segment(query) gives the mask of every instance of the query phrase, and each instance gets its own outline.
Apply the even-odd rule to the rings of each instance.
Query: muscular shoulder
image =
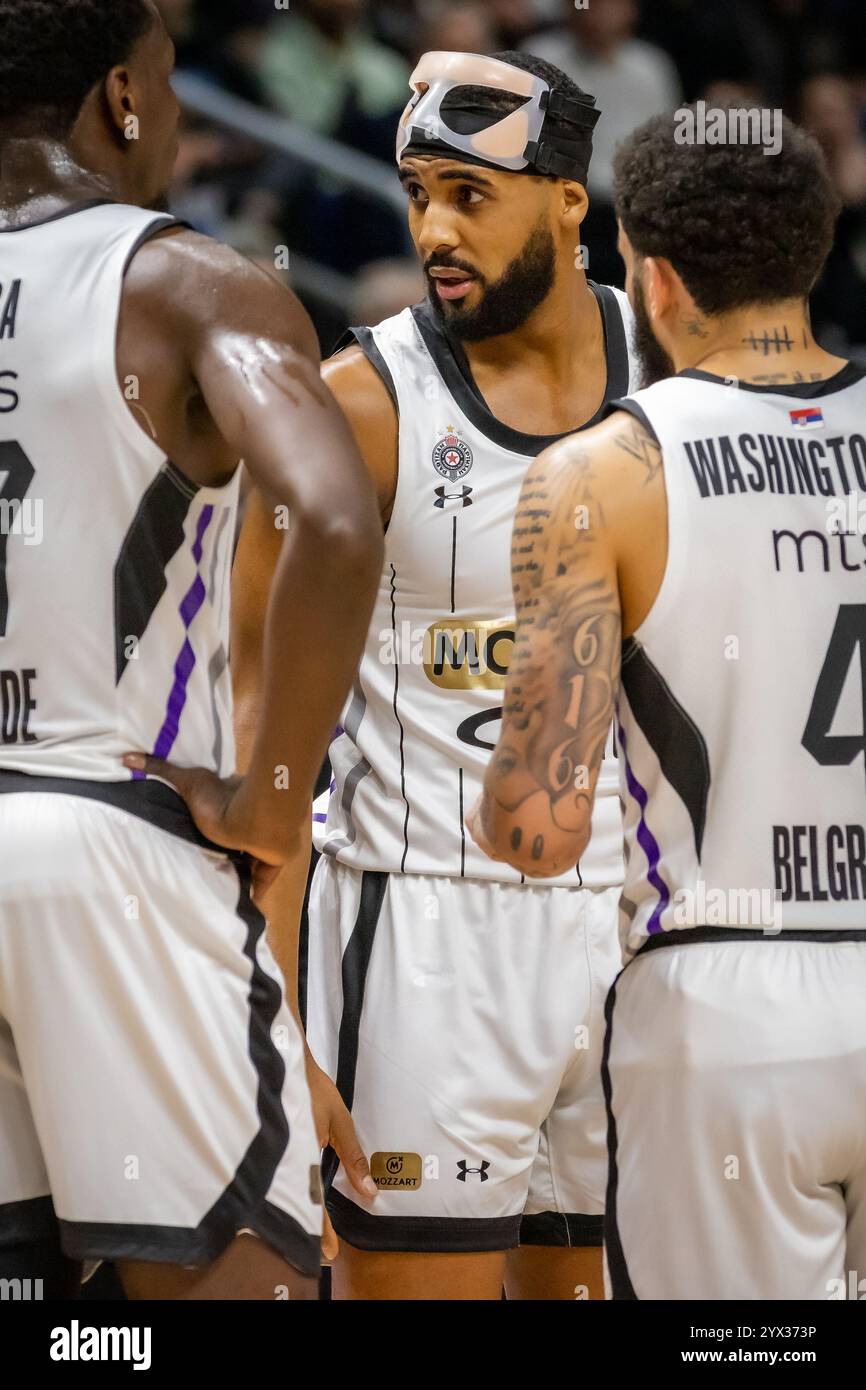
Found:
[[[591,495],[592,499],[615,510],[622,510],[634,499],[645,501],[647,489],[662,481],[661,452],[657,441],[641,422],[629,413],[620,409],[592,429],[577,431],[544,452],[540,461],[559,491],[580,500],[581,495]]]
[[[359,346],[354,345],[342,350],[323,364],[322,377],[347,417],[377,490],[383,519],[389,518],[396,487],[398,460],[398,420],[396,408],[390,392],[377,371]]]
[[[350,419],[358,419],[359,423],[368,420],[389,428],[396,418],[396,408],[390,392],[378,372],[360,347],[356,344],[346,348],[324,362],[322,372],[324,380]]]
[[[304,356],[319,358],[318,345],[309,318],[294,294],[269,272],[226,245],[186,228],[169,228],[147,241],[137,252],[128,268],[124,289],[124,308],[134,313],[139,309],[168,330],[193,335],[199,330],[211,332],[225,323],[242,332],[261,332],[264,337],[291,342]]]
[[[655,437],[633,414],[619,410],[590,430],[579,432],[556,447],[561,451],[557,466],[561,488],[568,497],[576,527],[586,527],[590,540],[602,543],[616,562],[623,613],[623,631],[627,635],[636,630],[645,618],[660,587],[667,556],[667,505],[661,449]]]

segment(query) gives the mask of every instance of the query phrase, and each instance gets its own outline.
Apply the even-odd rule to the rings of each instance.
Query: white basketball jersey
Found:
[[[668,561],[661,589],[646,621],[624,646],[619,718],[627,861],[622,923],[628,949],[637,950],[650,934],[687,926],[840,930],[866,927],[866,371],[850,363],[829,381],[767,389],[690,370],[617,403],[643,421],[661,444],[668,509]]]
[[[147,431],[145,399],[140,426],[133,417],[116,373],[116,337],[124,271],[140,243],[175,219],[121,204],[93,202],[21,230],[0,233],[0,770],[99,781],[128,781],[134,776],[121,765],[124,753],[140,750],[228,775],[234,768],[228,652],[228,580],[235,527],[237,480],[220,489],[204,489],[184,478]],[[125,382],[126,398],[138,400],[137,383]]]
[[[459,349],[426,303],[354,335],[392,393],[399,418],[399,463],[396,495],[386,538],[386,558],[374,615],[355,686],[330,754],[334,776],[327,808],[317,804],[316,844],[326,853],[359,868],[520,882],[521,875],[507,864],[491,861],[468,836],[463,822],[480,793],[484,772],[500,728],[504,685],[514,640],[514,606],[510,567],[511,532],[521,486],[529,464],[555,437],[528,436],[497,422],[485,405]],[[547,882],[606,887],[622,881],[622,829],[615,760],[608,757],[601,773],[590,847],[577,869]],[[616,398],[618,383],[632,382],[630,309],[621,291],[592,286],[603,312],[608,374],[606,402]]]

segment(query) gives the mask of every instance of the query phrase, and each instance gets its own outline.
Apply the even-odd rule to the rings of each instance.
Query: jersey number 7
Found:
[[[9,598],[6,572],[7,550],[10,533],[14,533],[22,502],[30,487],[36,471],[18,442],[0,442],[0,476],[5,475],[0,493],[0,637],[5,637],[7,633]]]

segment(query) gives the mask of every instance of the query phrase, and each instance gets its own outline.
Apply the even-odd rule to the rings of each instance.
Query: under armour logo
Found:
[[[468,1175],[475,1175],[479,1176],[481,1183],[488,1180],[487,1170],[492,1165],[487,1161],[482,1161],[479,1167],[469,1167],[466,1160],[461,1160],[456,1163],[459,1170],[457,1176],[459,1180],[465,1182]]]
[[[461,507],[466,507],[472,504],[471,498],[472,488],[464,485],[457,491],[447,492],[443,484],[434,489],[436,499],[434,506],[443,510],[447,502],[459,500]]]

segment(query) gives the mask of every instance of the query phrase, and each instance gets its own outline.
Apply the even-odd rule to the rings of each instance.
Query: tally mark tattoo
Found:
[[[771,349],[779,355],[783,350],[790,351],[794,345],[794,341],[790,336],[787,325],[784,325],[781,334],[778,328],[774,328],[772,335],[765,329],[761,335],[756,335],[754,330],[740,341],[749,345],[754,352],[761,352],[764,357],[768,356]]]

